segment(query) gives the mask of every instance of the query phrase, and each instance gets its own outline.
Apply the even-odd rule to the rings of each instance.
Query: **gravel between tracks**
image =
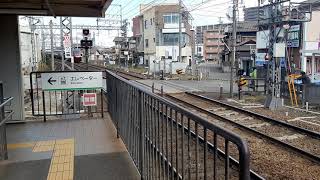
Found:
[[[304,158],[297,154],[263,139],[256,137],[256,135],[245,131],[228,123],[223,124],[221,122],[220,125],[227,129],[231,130],[238,134],[248,142],[251,154],[251,169],[252,169],[263,176],[268,179],[318,179],[320,176],[320,165],[309,160]],[[220,121],[202,113],[198,112],[200,114],[205,117],[210,121],[214,123]],[[178,98],[183,100],[184,96],[182,95],[173,95]],[[196,105],[197,104],[196,100],[191,102]],[[193,108],[187,107],[186,108],[191,110]],[[196,112],[195,110],[192,111]]]
[[[319,132],[320,132],[320,115],[315,114],[308,112],[301,111],[285,107],[282,107],[281,109],[274,111],[269,110],[269,109],[259,107],[257,108],[249,108],[248,110],[279,120],[295,125],[299,127],[305,128],[312,131]],[[254,103],[263,105],[261,98],[250,97],[245,99],[244,102],[246,104]],[[202,95],[213,99],[217,99],[219,95],[216,93],[204,93],[200,95]],[[244,106],[240,104],[232,101],[228,101],[228,99],[223,99],[222,102],[239,107],[243,107]],[[312,119],[305,119],[305,121],[289,121],[291,120],[300,117],[315,117]],[[288,113],[288,116],[286,116],[286,113]],[[237,101],[239,100],[233,99]]]

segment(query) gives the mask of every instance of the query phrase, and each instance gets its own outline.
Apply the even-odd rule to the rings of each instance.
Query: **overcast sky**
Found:
[[[227,14],[232,15],[232,0],[183,0],[183,2],[191,14],[194,19],[192,23],[193,26],[215,24],[219,22],[219,16],[221,19],[224,23],[230,22],[230,19],[227,18]],[[133,18],[139,14],[139,5],[142,4],[154,5],[164,3],[178,3],[178,0],[113,0],[112,4],[107,10],[106,14],[116,15],[120,15],[121,10],[123,19],[128,19],[130,23]],[[96,39],[96,45],[107,46],[112,46],[114,37],[118,35],[118,31],[94,31]],[[240,21],[242,18],[242,9],[245,7],[250,7],[257,6],[258,0],[239,0],[239,11]],[[72,25],[78,24],[93,25],[97,25],[96,18],[72,18]],[[44,20],[44,24],[48,24],[51,18],[55,24],[59,24],[59,17],[55,19],[52,17],[45,17]],[[82,32],[81,30],[73,30],[73,39],[80,39]],[[296,2],[300,2],[303,0],[291,0]],[[131,32],[131,27],[129,27],[127,31]],[[22,21],[21,23],[23,24],[27,23]]]

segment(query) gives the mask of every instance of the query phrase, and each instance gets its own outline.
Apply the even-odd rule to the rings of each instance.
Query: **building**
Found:
[[[212,30],[214,29],[214,25],[206,25],[202,26],[198,26],[196,27],[195,44],[196,48],[195,46],[195,54],[197,58],[201,60],[205,60],[204,55],[204,32],[208,30]]]
[[[256,34],[258,30],[257,25],[255,22],[246,22],[242,21],[237,23],[237,27],[236,48],[236,63],[235,61],[236,68],[242,69],[248,74],[250,73],[251,69],[254,65],[255,63],[255,59],[253,56],[254,53],[256,48]],[[226,46],[224,46],[224,50],[222,56],[222,57],[223,63],[222,61],[224,71],[228,71],[231,69],[229,68],[232,58],[232,52],[231,50],[233,42],[232,39],[232,24],[228,24],[230,25],[227,25],[224,31],[225,35],[223,40],[226,44]]]
[[[259,7],[252,7],[248,8],[244,8],[244,21],[258,21],[259,17]]]
[[[215,29],[211,30],[206,30],[204,33],[204,47],[203,45],[204,51],[204,59],[208,61],[214,61],[218,62],[221,58],[221,56],[220,56],[223,50],[224,43],[222,43],[222,40],[224,36],[221,30],[222,29]]]
[[[244,21],[252,21],[257,22],[259,20],[263,20],[268,14],[268,8],[265,6],[261,6],[260,8],[258,7],[253,7],[245,8],[243,9],[244,15]]]
[[[200,59],[210,61],[222,59],[219,55],[223,49],[224,43],[221,41],[224,35],[224,29],[226,25],[227,24],[218,24],[214,25],[196,26],[196,56]]]
[[[312,3],[312,17],[310,22],[306,22],[301,25],[299,30],[298,32],[302,31],[302,35],[301,39],[302,43],[300,43],[301,51],[301,60],[300,64],[296,59],[295,63],[299,66],[301,70],[305,72],[310,76],[311,82],[318,83],[320,82],[320,31],[319,27],[320,15],[320,2],[316,0],[308,0],[303,3]]]
[[[142,15],[138,15],[132,19],[132,30],[133,34],[131,42],[133,48],[129,48],[133,51],[133,58],[137,64],[146,64],[148,63],[144,62],[144,40],[143,36],[144,32],[144,24],[143,17]],[[132,44],[133,42],[134,44],[134,45]]]
[[[185,69],[191,63],[192,55],[194,51],[194,33],[192,30],[190,22],[191,18],[190,14],[186,11],[182,10],[182,35],[181,42],[182,46],[181,59],[179,59],[179,48],[178,44],[179,34],[179,5],[175,4],[161,4],[150,7],[146,5],[140,5],[140,14],[137,18],[138,20],[134,18],[134,35],[139,36],[139,32],[141,33],[141,37],[143,37],[144,63],[149,66],[149,72],[152,72],[160,70],[159,62],[165,60],[166,60],[166,63],[171,63],[171,67],[175,66],[179,66],[181,69]],[[143,28],[139,28],[139,23],[143,23]],[[171,68],[172,70],[176,68]]]

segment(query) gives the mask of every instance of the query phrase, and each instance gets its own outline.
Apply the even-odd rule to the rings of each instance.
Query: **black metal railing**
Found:
[[[41,86],[41,73],[61,73],[61,71],[53,71],[55,72],[47,71],[30,72],[30,93],[32,116],[39,116],[44,117],[44,121],[46,121],[48,115],[49,116],[76,115],[85,114],[91,115],[95,113],[100,113],[103,117],[103,99],[102,101],[103,93],[103,89],[93,89],[85,90],[87,89],[71,90],[43,90]],[[82,103],[83,95],[85,93],[95,93],[101,98],[97,98],[97,106],[88,107],[84,107]]]
[[[237,135],[231,132],[209,122],[203,118],[162,97],[140,87],[118,76],[111,72],[107,72],[107,93],[108,109],[117,130],[118,137],[121,137],[141,175],[142,179],[246,179],[250,179],[249,158],[249,153],[248,144]]]
[[[3,84],[4,83],[0,82],[0,161],[8,159],[7,143],[6,132],[6,123],[12,115],[13,113],[13,111],[7,111],[5,110],[5,106],[9,105],[9,104],[13,99],[13,97],[8,98],[4,98],[3,89]]]

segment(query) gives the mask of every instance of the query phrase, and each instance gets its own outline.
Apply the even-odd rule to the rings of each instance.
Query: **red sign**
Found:
[[[96,106],[97,104],[97,97],[96,93],[84,93],[83,96],[83,106]]]

